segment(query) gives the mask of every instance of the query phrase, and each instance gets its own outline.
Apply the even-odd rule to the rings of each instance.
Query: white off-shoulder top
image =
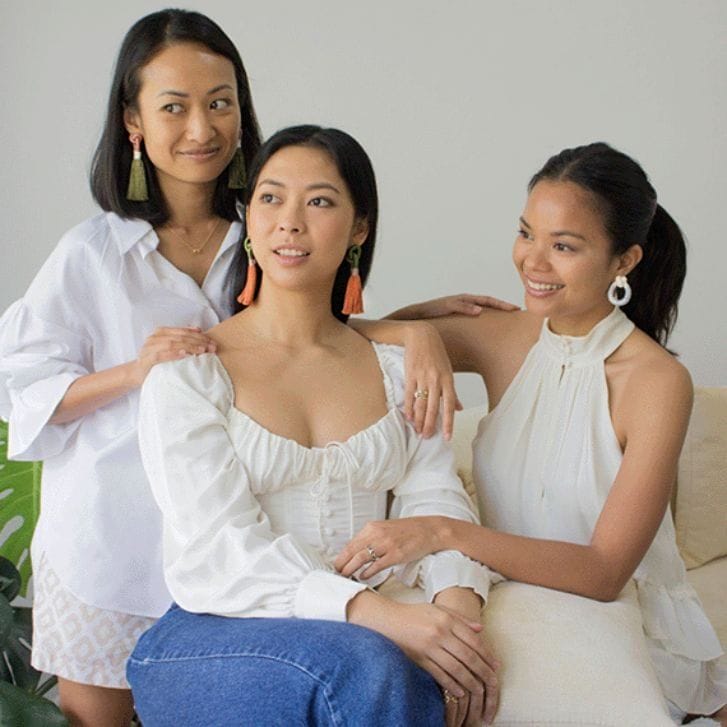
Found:
[[[634,324],[616,307],[584,337],[558,336],[550,330],[546,319],[537,342],[497,406],[481,422],[473,446],[474,455],[473,474],[478,492],[482,521],[493,528],[525,536],[587,544],[624,457],[611,420],[604,362],[634,330]],[[721,645],[701,606],[698,596],[687,580],[685,567],[677,548],[671,514],[668,510],[651,545],[634,574],[648,648],[665,697],[687,712],[709,714],[722,706],[727,698],[727,672],[715,661],[722,653]]]
[[[393,494],[390,516],[441,515],[477,522],[472,505],[456,475],[452,451],[441,436],[420,439],[401,412],[404,391],[403,348],[373,344],[381,368],[389,411],[375,423],[344,441],[310,448],[269,431],[234,406],[234,388],[219,358],[213,353],[155,366],[144,384],[141,397],[139,432],[142,459],[163,519],[163,555],[166,583],[176,602],[186,610],[238,617],[295,617],[345,620],[347,602],[362,589],[383,582],[391,573],[380,574],[371,585],[336,574],[331,564],[344,545],[368,520],[386,518],[388,494]],[[423,587],[429,600],[446,587],[468,586],[486,599],[491,578],[488,569],[457,552],[445,551],[393,570],[404,583]]]

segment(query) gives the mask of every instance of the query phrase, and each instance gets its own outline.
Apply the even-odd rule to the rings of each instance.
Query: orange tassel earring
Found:
[[[347,283],[342,311],[344,315],[359,314],[364,313],[362,294],[362,285],[359,273],[359,262],[361,254],[361,245],[355,244],[349,248],[346,258],[351,267],[350,275]]]
[[[252,303],[255,297],[257,282],[257,264],[253,256],[250,240],[248,236],[243,242],[243,246],[247,254],[248,260],[247,276],[245,285],[237,300],[241,305],[248,306]]]

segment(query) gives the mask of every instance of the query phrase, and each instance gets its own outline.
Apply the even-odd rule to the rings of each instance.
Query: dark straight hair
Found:
[[[175,9],[166,9],[143,17],[133,25],[124,38],[117,60],[110,93],[104,130],[93,158],[90,178],[91,190],[94,198],[103,210],[112,211],[125,218],[141,218],[153,224],[162,224],[168,220],[169,214],[160,189],[154,167],[144,153],[144,165],[148,184],[149,200],[144,202],[126,200],[132,154],[132,149],[124,123],[124,109],[135,107],[140,89],[139,72],[158,52],[167,47],[186,42],[201,44],[212,52],[228,59],[234,65],[240,109],[243,157],[247,169],[260,145],[260,133],[252,102],[247,75],[238,51],[230,39],[214,21],[197,12]],[[231,221],[238,219],[237,205],[241,191],[227,187],[227,173],[218,178],[213,200],[213,210],[218,216]]]
[[[282,129],[269,138],[261,147],[250,168],[245,200],[246,206],[250,203],[260,172],[269,159],[277,152],[286,147],[293,146],[310,147],[324,151],[330,157],[347,186],[352,199],[356,218],[366,220],[368,227],[368,235],[361,249],[359,269],[362,285],[366,283],[370,271],[375,247],[378,216],[378,199],[376,181],[372,165],[366,152],[354,138],[340,130],[312,125],[300,125]],[[351,267],[344,257],[336,275],[331,296],[332,313],[343,322],[348,321],[348,315],[342,313],[346,287]],[[233,307],[236,313],[245,308],[235,298],[244,285],[248,266],[246,253],[240,247],[232,264],[229,286],[234,300]],[[259,270],[256,296],[260,287],[262,276]]]
[[[677,319],[678,301],[686,274],[686,246],[684,236],[675,221],[657,202],[657,195],[642,167],[632,158],[602,142],[563,150],[551,158],[532,178],[528,186],[529,192],[541,180],[567,181],[578,185],[592,195],[603,218],[604,226],[613,246],[613,254],[620,254],[636,243],[643,248],[643,258],[629,275],[628,280],[633,292],[631,301],[623,307],[625,314],[643,331],[664,347]]]

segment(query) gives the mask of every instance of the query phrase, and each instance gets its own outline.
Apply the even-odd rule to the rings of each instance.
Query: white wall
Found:
[[[354,134],[369,151],[379,178],[382,207],[380,242],[369,289],[369,313],[382,314],[409,301],[456,291],[482,291],[520,302],[522,293],[508,257],[527,180],[548,156],[564,147],[602,139],[635,156],[647,169],[664,205],[679,222],[690,240],[689,269],[678,326],[672,341],[699,384],[726,384],[727,342],[724,324],[727,263],[723,213],[727,191],[727,3],[723,0],[480,0],[420,1],[279,0],[274,3],[210,0],[199,8],[218,21],[238,45],[250,75],[256,107],[265,135],[289,123],[312,122],[338,126]],[[89,162],[101,128],[112,64],[124,33],[134,20],[166,3],[0,0],[0,97],[2,104],[0,187],[2,191],[0,309],[20,295],[62,232],[94,210],[86,182]],[[474,403],[480,390],[472,380],[464,382],[466,403]]]

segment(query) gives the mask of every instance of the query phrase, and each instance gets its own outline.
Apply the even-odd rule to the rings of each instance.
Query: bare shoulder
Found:
[[[688,370],[676,358],[643,332],[636,329],[612,358],[618,382],[618,398],[621,410],[629,419],[650,420],[655,422],[669,416],[676,425],[680,421],[687,421],[691,411],[693,396],[693,384]]]

